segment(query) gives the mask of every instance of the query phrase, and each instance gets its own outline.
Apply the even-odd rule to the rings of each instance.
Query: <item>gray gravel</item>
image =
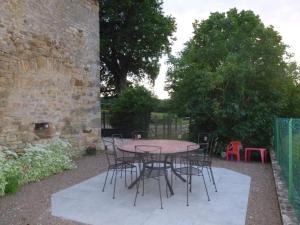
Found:
[[[76,159],[77,169],[64,172],[60,174],[54,175],[42,181],[23,186],[18,193],[0,198],[0,225],[80,225],[81,223],[65,220],[51,216],[50,206],[51,202],[51,195],[60,190],[68,187],[94,176],[105,170],[106,166],[105,156],[100,153],[95,156],[87,156]],[[249,163],[239,162],[231,162],[218,159],[214,159],[214,166],[217,167],[227,168],[247,175],[252,177],[248,207],[246,225],[282,225],[277,199],[271,164],[262,164],[254,162]]]

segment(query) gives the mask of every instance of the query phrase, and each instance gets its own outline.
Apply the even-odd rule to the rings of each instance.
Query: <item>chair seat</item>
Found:
[[[208,156],[203,154],[193,154],[189,156],[185,156],[181,157],[181,160],[185,161],[183,162],[187,162],[191,165],[202,166],[204,167],[207,166],[211,166],[211,160],[209,160]]]
[[[119,163],[113,164],[109,166],[111,170],[112,169],[116,169],[121,170],[125,169],[134,168],[136,167],[134,164],[121,162]]]
[[[133,156],[127,156],[125,157],[118,157],[117,160],[118,162],[133,163],[137,161],[138,160],[137,157]]]
[[[179,167],[181,168],[176,168],[175,171],[180,174],[183,175],[200,175],[202,174],[202,170],[198,167]]]

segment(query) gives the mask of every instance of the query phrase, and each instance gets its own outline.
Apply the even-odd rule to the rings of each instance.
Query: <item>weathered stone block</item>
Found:
[[[84,82],[81,80],[76,79],[74,85],[77,86],[84,86]]]

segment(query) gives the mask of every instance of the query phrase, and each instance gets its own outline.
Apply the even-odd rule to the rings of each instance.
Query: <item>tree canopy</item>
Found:
[[[292,116],[299,115],[299,103],[298,69],[296,63],[289,63],[289,56],[286,51],[287,46],[282,41],[281,37],[272,26],[266,27],[257,15],[250,11],[238,11],[234,8],[225,13],[212,13],[208,19],[203,21],[194,23],[194,34],[179,57],[173,57],[170,61],[170,67],[168,73],[168,89],[177,110],[191,115],[193,121],[191,128],[193,135],[202,130],[216,131],[224,142],[235,139],[241,139],[245,144],[258,145],[269,145],[272,131],[272,122],[275,115]]]
[[[164,16],[162,9],[162,1],[158,0],[124,0],[120,1],[108,0],[102,0],[100,3],[100,41],[101,87],[102,93],[118,94],[127,87],[129,77],[134,81],[138,81],[146,77],[154,81],[159,71],[159,59],[161,55],[170,51],[170,46],[172,42],[172,34],[175,30],[175,20],[170,16]]]

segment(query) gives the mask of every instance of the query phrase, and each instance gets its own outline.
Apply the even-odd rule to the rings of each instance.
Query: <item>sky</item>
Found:
[[[172,54],[176,54],[183,49],[185,43],[192,37],[193,31],[192,24],[196,19],[200,21],[208,18],[211,12],[225,12],[234,7],[240,11],[243,10],[252,10],[255,14],[259,15],[262,21],[266,26],[273,25],[275,30],[279,32],[285,44],[289,45],[289,52],[294,54],[294,59],[300,64],[300,25],[299,27],[300,19],[300,1],[294,0],[164,0],[163,9],[165,15],[170,15],[175,18],[177,25],[177,30],[174,35],[177,40],[173,43],[172,50]],[[169,98],[168,93],[164,90],[167,67],[165,63],[167,57],[162,57],[160,72],[155,82],[154,93],[158,98],[162,99]]]

